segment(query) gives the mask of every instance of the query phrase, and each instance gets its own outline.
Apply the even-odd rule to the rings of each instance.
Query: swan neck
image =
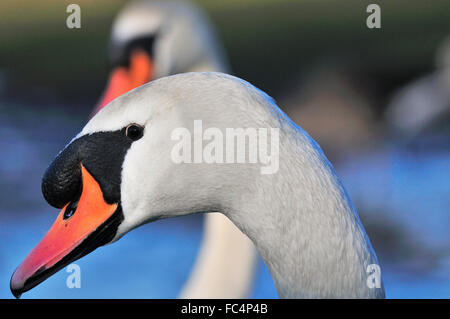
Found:
[[[367,284],[367,267],[371,264],[378,264],[377,259],[357,214],[334,170],[317,145],[306,135],[299,136],[294,140],[289,139],[289,135],[280,136],[280,141],[289,141],[280,145],[280,168],[278,174],[253,176],[254,180],[242,188],[244,176],[235,176],[240,182],[234,186],[239,190],[225,213],[238,227],[252,239],[269,269],[280,297],[291,298],[349,298],[384,297],[383,289],[370,289]]]

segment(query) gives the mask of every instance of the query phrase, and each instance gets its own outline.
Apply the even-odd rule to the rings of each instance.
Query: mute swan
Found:
[[[112,68],[108,85],[98,106],[96,112],[118,96],[159,77],[191,71],[213,71],[228,72],[228,66],[221,47],[209,21],[200,9],[187,1],[145,1],[131,1],[121,10],[113,24],[109,51]],[[256,251],[251,241],[234,226],[223,214],[208,214],[205,219],[204,234],[198,257],[190,276],[179,296],[185,298],[243,298],[249,295],[256,259]]]
[[[147,222],[193,213],[217,211],[225,215],[253,241],[268,266],[280,298],[384,298],[384,289],[381,283],[375,287],[368,285],[368,268],[378,262],[365,231],[337,175],[317,144],[279,109],[271,98],[245,81],[220,73],[185,73],[158,79],[117,98],[90,120],[80,133],[59,153],[44,175],[42,185],[43,195],[51,205],[62,209],[51,229],[13,274],[10,285],[15,297],[35,286],[69,263],[85,255],[100,246],[117,240],[131,230]],[[202,120],[203,128],[215,128],[224,132],[229,128],[278,128],[279,138],[270,141],[272,153],[279,152],[279,168],[274,174],[261,174],[262,164],[254,163],[175,163],[172,153],[178,142],[173,139],[175,131],[182,129],[192,132],[193,122]]]

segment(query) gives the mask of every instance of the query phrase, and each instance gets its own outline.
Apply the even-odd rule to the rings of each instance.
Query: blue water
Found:
[[[446,249],[450,254],[450,237],[448,232],[450,225],[450,150],[437,149],[430,152],[417,152],[404,147],[399,147],[394,145],[381,148],[355,159],[348,159],[338,170],[351,197],[356,204],[365,210],[379,213],[378,218],[387,219],[400,225],[431,249]]]
[[[336,167],[351,197],[357,205],[363,220],[377,221],[379,228],[368,228],[372,242],[379,256],[387,297],[392,298],[450,298],[450,242],[448,232],[450,224],[449,204],[450,184],[448,177],[450,154],[439,151],[418,154],[405,151],[402,147],[394,145],[373,150],[371,154],[353,157]],[[5,112],[13,108],[0,105],[0,147],[3,151],[0,158],[0,298],[13,298],[9,290],[9,279],[14,270],[50,227],[58,212],[46,204],[40,192],[40,181],[42,173],[55,155],[77,132],[84,122],[84,113],[74,113],[68,118],[66,112],[30,110],[18,113]],[[81,267],[81,288],[68,289],[65,281],[69,275],[64,269],[24,295],[22,298],[176,298],[195,260],[202,234],[202,216],[190,216],[165,220],[145,225],[131,232],[115,243],[98,249],[75,263]],[[251,298],[278,298],[267,268],[260,258]],[[394,241],[403,242],[397,246],[385,242],[381,230],[389,225],[394,225]]]
[[[403,144],[381,146],[356,158],[348,158],[341,162],[338,171],[350,196],[358,208],[362,219],[377,224],[378,230],[388,228],[392,229],[397,237],[386,240],[384,233],[370,232],[370,226],[368,229],[372,243],[376,249],[383,272],[383,277],[388,298],[450,298],[450,181],[449,177],[450,167],[450,150],[443,147],[432,147],[419,150]]]

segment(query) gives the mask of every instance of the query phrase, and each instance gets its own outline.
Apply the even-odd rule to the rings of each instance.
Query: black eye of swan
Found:
[[[66,208],[63,215],[63,219],[65,220],[71,217],[76,211],[78,203],[78,199],[77,201],[70,202],[68,206]]]
[[[135,124],[131,124],[126,127],[126,131],[125,131],[127,138],[128,136],[131,140],[135,141],[139,139],[143,136],[143,132],[144,128],[142,126]]]

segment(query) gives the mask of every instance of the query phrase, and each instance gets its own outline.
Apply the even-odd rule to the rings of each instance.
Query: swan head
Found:
[[[11,291],[17,296],[35,286],[68,264],[101,246],[115,241],[134,228],[149,221],[197,212],[222,211],[222,205],[227,205],[227,194],[236,193],[236,188],[241,186],[231,174],[244,178],[248,174],[259,174],[259,169],[236,165],[176,163],[173,159],[174,146],[180,141],[172,139],[178,128],[192,130],[195,119],[202,119],[205,127],[243,127],[256,118],[270,117],[263,106],[251,112],[249,103],[272,105],[269,97],[246,82],[231,76],[219,73],[186,73],[158,79],[138,88],[116,99],[94,116],[74,139],[60,152],[45,172],[42,182],[42,193],[49,204],[61,210],[50,230],[14,273],[11,280]]]
[[[219,44],[216,39],[212,25],[201,9],[188,1],[132,1],[123,8],[114,21],[110,38],[109,51],[110,72],[109,81],[102,98],[98,106],[97,111],[119,96],[154,79],[173,74],[194,71],[220,71],[225,69],[223,54]]]

